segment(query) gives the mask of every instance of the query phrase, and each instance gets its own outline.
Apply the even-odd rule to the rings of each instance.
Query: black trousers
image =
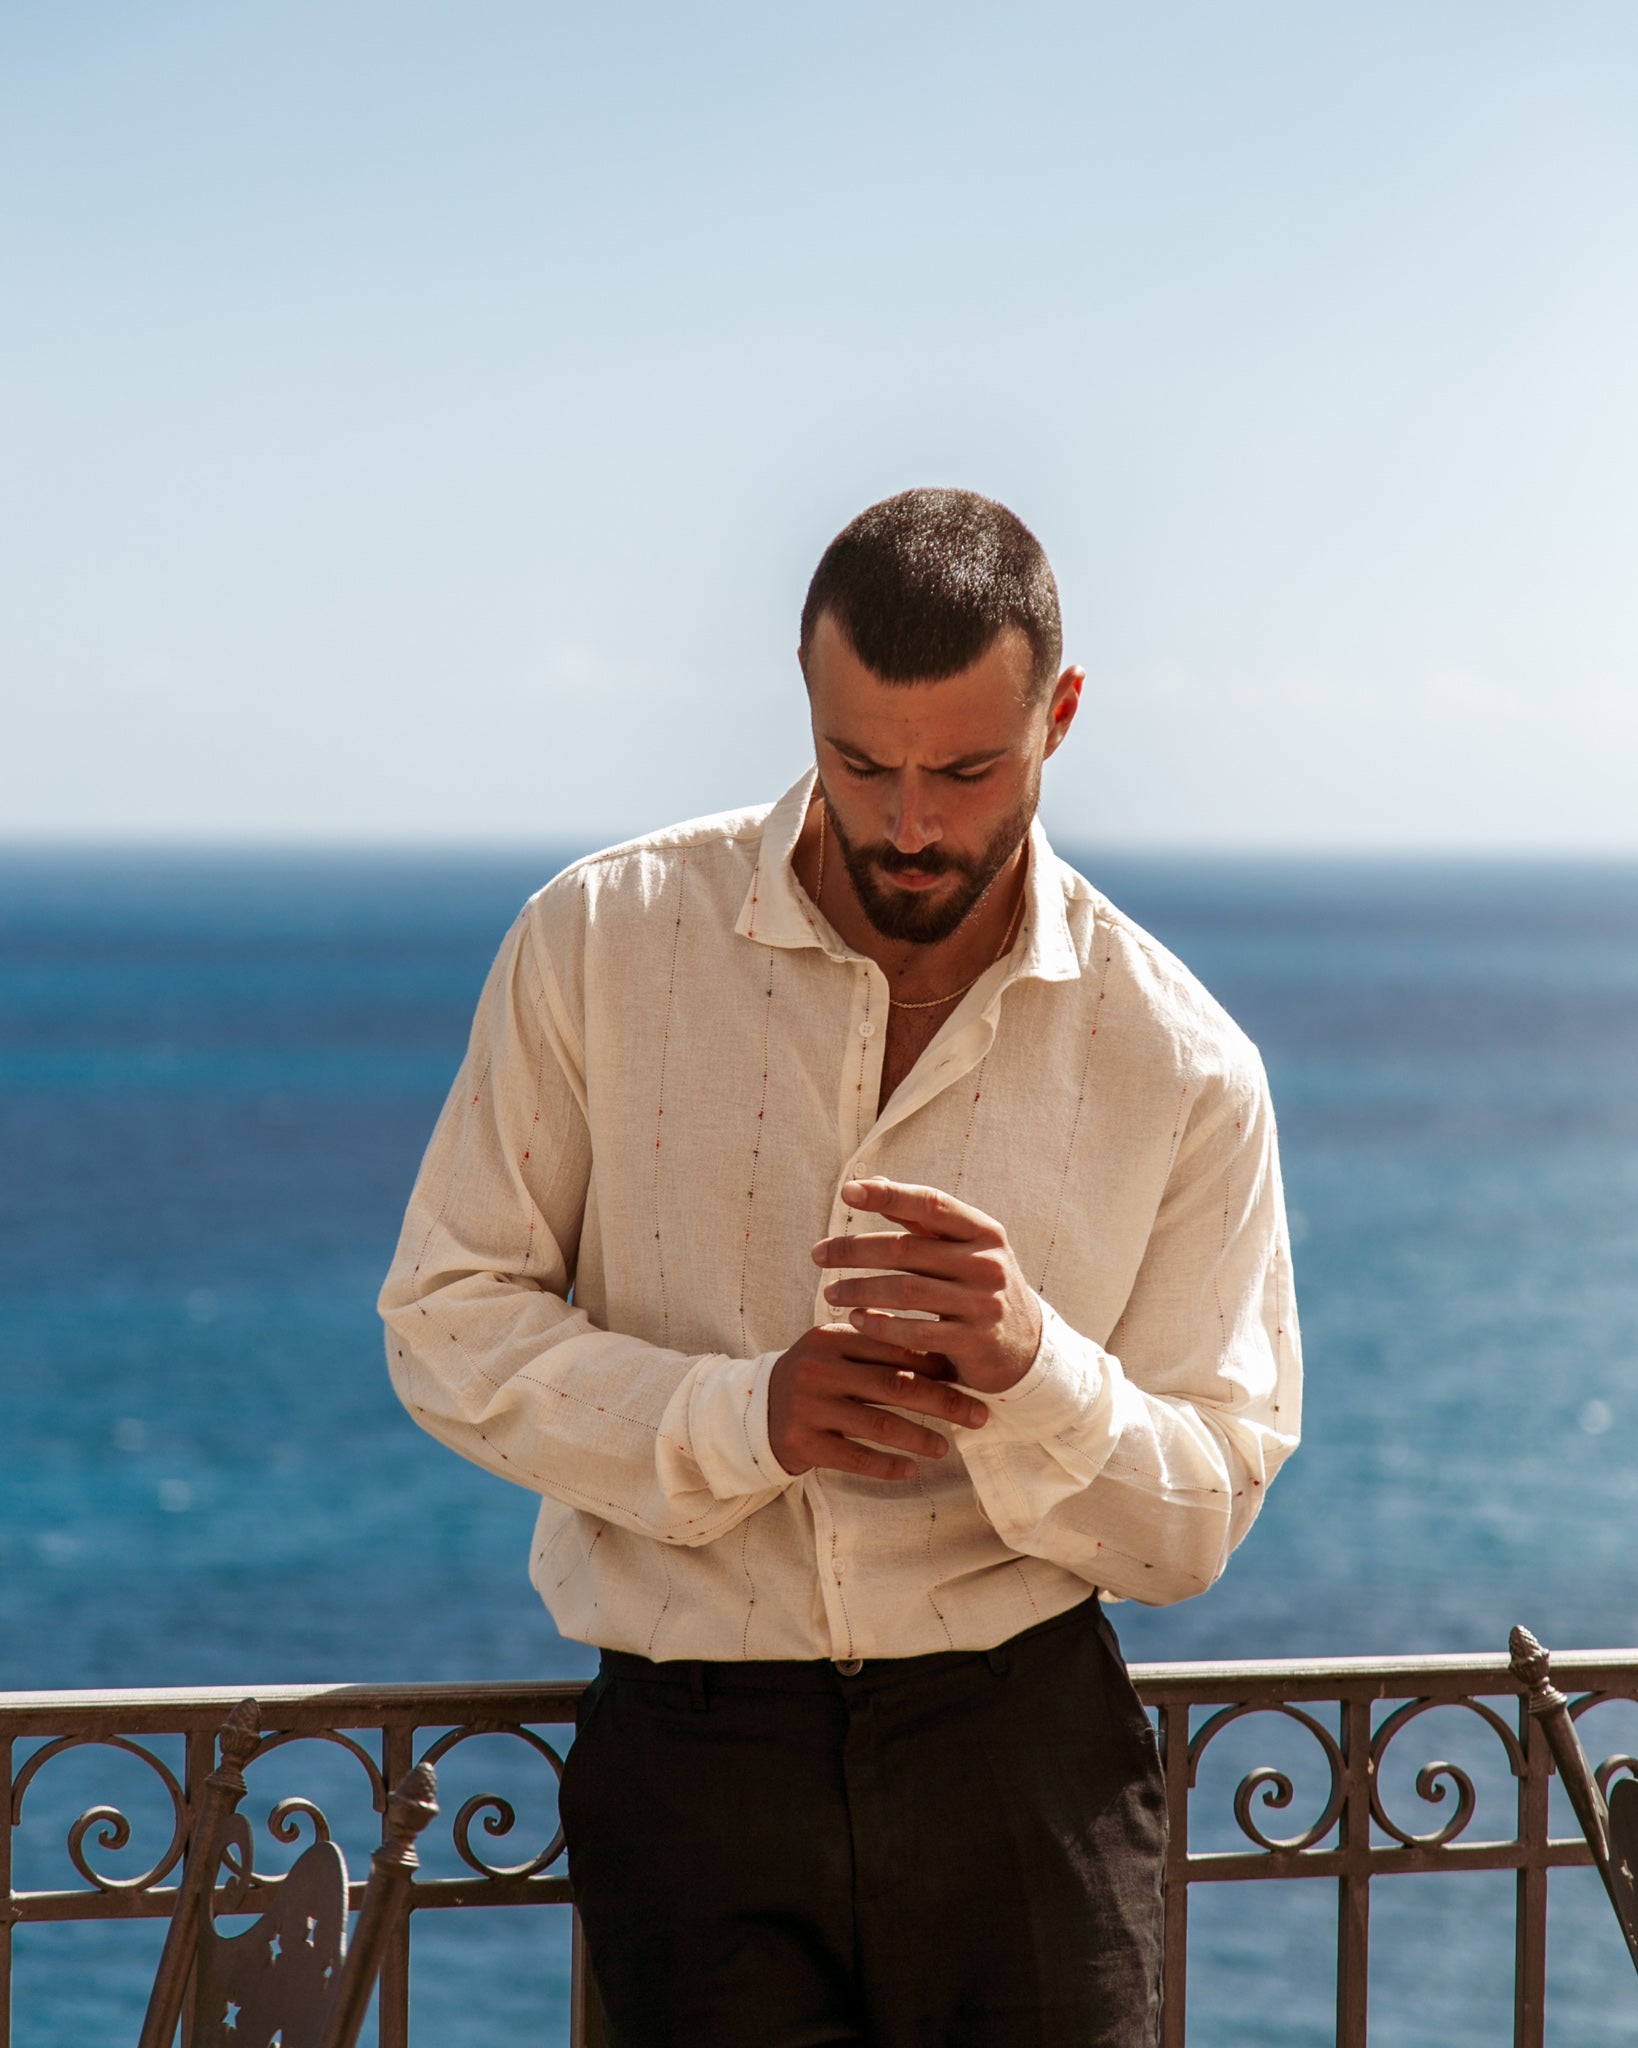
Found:
[[[606,1651],[584,1704],[560,1793],[570,1870],[613,2048],[1155,2048],[1159,2029],[1165,1805],[1156,1745],[1097,1597],[988,1651],[869,1661],[851,1674],[827,1662],[666,1663]]]

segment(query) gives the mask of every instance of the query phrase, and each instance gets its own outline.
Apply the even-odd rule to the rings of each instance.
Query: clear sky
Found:
[[[1062,838],[1116,845],[1638,851],[1638,7],[1567,0],[1306,0],[1306,4],[603,4],[22,0],[0,11],[0,835],[588,841],[779,793],[807,758],[795,621],[813,559],[855,509],[913,482],[966,483],[1009,501],[1052,553],[1091,710],[1049,773],[1048,821]]]

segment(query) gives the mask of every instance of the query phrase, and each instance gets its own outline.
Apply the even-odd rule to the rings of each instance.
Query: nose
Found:
[[[917,777],[907,774],[899,778],[894,793],[894,807],[888,822],[888,836],[895,849],[902,854],[913,855],[933,844],[942,836],[942,828],[930,799],[930,793]]]

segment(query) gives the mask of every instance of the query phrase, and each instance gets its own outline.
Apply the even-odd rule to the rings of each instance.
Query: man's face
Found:
[[[1045,699],[1030,691],[1030,649],[1024,634],[1009,629],[968,670],[935,682],[885,684],[861,662],[831,617],[819,617],[805,661],[820,783],[834,839],[861,905],[874,928],[887,939],[929,945],[949,937],[969,915],[1023,841],[1038,803],[1042,762],[1066,733],[1078,697],[1081,671],[1069,670]]]

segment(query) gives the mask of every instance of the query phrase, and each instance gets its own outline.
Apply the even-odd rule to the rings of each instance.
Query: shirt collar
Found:
[[[856,957],[808,898],[793,870],[792,859],[812,797],[817,773],[811,768],[778,801],[765,818],[756,864],[734,931],[759,944],[791,948],[816,947],[838,961]],[[1081,969],[1066,915],[1067,872],[1053,851],[1038,816],[1031,822],[1024,922],[1007,981],[1028,977],[1050,981],[1078,979]]]

